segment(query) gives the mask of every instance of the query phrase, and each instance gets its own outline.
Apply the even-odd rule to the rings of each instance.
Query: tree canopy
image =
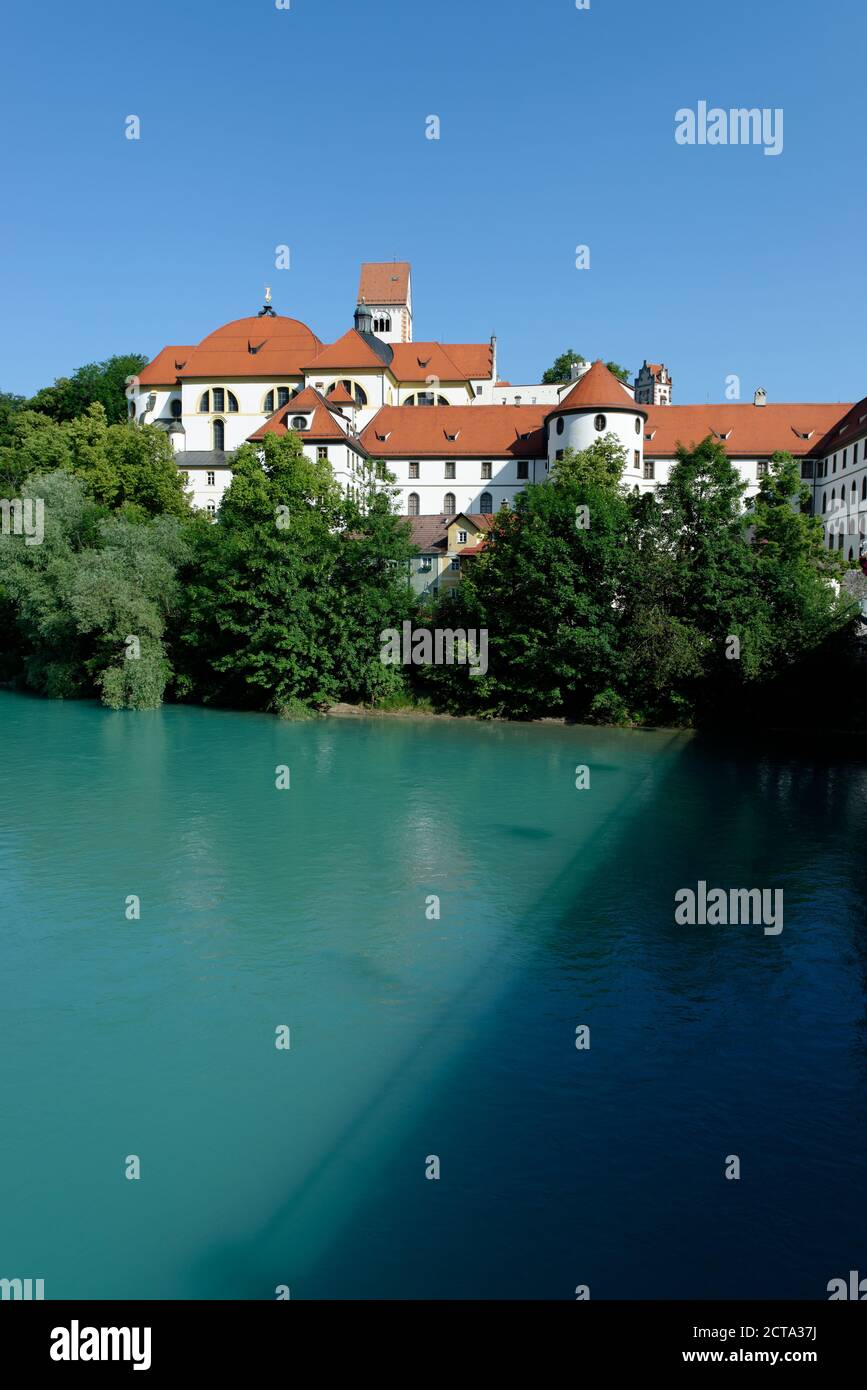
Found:
[[[581,354],[571,349],[567,349],[556,357],[551,367],[542,374],[542,383],[551,384],[568,383],[571,379],[571,369],[574,362],[584,364],[587,359]],[[627,369],[614,362],[608,361],[605,366],[623,383],[628,383],[630,373]]]

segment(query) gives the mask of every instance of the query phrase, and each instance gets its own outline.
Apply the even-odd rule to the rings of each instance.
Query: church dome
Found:
[[[187,378],[212,379],[246,377],[268,379],[274,377],[303,375],[303,367],[322,347],[321,342],[307,325],[293,318],[276,315],[244,317],[226,324],[210,333],[188,356],[181,377]]]

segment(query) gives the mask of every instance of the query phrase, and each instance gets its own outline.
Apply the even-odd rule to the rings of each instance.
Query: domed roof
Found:
[[[226,324],[209,334],[188,357],[180,375],[185,378],[217,378],[299,376],[303,374],[303,364],[318,352],[322,344],[309,327],[300,321],[285,316],[264,315],[241,318]]]
[[[549,413],[549,417],[562,413],[586,411],[595,409],[622,410],[647,417],[647,412],[634,399],[600,358],[595,361],[587,371],[554,409]]]

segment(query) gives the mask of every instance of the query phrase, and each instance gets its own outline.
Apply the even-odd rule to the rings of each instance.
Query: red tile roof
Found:
[[[336,407],[332,410],[318,391],[308,387],[271,415],[267,421],[247,438],[251,441],[261,440],[266,434],[285,435],[291,430],[290,419],[297,415],[312,415],[309,429],[296,431],[304,442],[334,440],[347,441],[347,434],[336,417],[341,414]]]
[[[338,382],[336,386],[327,392],[326,398],[329,404],[342,406],[347,405],[354,406],[356,403],[342,382]]]
[[[184,378],[225,379],[252,377],[264,379],[302,375],[305,362],[311,359],[322,346],[319,339],[305,324],[288,317],[264,315],[239,319],[223,326],[206,337],[190,354],[180,375]]]
[[[429,376],[435,376],[442,381],[464,381],[474,378],[487,378],[491,376],[493,363],[492,351],[489,344],[442,344],[435,342],[393,343],[392,375],[400,382],[423,382]]]
[[[363,263],[361,267],[358,294],[358,302],[364,301],[370,305],[406,303],[408,295],[411,266],[406,262],[388,262],[386,263]]]
[[[157,385],[175,385],[178,379],[178,375],[191,355],[196,350],[194,346],[183,346],[171,345],[163,348],[157,355],[139,374],[139,383],[146,386]]]
[[[637,404],[619,380],[612,374],[603,361],[597,359],[568,393],[549,414],[554,415],[574,410],[586,410],[599,408],[631,411],[636,414],[646,414],[645,408]]]
[[[433,515],[413,516],[404,515],[401,519],[410,522],[413,543],[424,552],[446,551],[448,527],[462,516],[471,522],[482,532],[489,531],[495,519],[494,514],[480,514],[462,513],[452,516],[444,516],[439,513]]]
[[[318,354],[310,358],[305,364],[305,370],[312,371],[350,369],[365,369],[384,370],[386,364],[355,328],[349,330],[334,343],[321,349]]]
[[[710,436],[723,443],[728,455],[751,457],[770,456],[777,451],[786,451],[796,456],[815,454],[829,428],[850,410],[847,404],[828,404],[781,403],[756,406],[751,403],[725,403],[702,405],[647,406],[645,411],[647,418],[644,434],[644,452],[647,457],[673,457],[679,444],[689,447]]]
[[[467,405],[422,407],[412,406],[382,407],[362,432],[361,439],[372,457],[433,457],[437,458],[478,457],[542,458],[547,454],[543,424],[548,406]]]
[[[813,453],[825,455],[843,448],[867,434],[867,396],[851,408],[848,413],[830,428]],[[842,412],[846,407],[840,407]]]

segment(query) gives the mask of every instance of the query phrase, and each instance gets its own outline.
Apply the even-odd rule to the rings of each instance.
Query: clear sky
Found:
[[[129,350],[153,354],[166,343],[194,343],[219,324],[258,310],[268,283],[278,311],[304,320],[326,342],[351,327],[360,261],[399,258],[413,262],[415,338],[479,341],[498,334],[500,374],[515,383],[533,381],[566,346],[637,369],[645,357],[672,369],[676,403],[724,399],[727,376],[738,374],[745,399],[761,384],[773,400],[855,400],[867,393],[867,305],[865,301],[867,6],[858,0],[598,0],[578,11],[574,0],[293,0],[286,11],[270,0],[154,0],[143,6],[108,0],[34,0],[5,9],[2,125],[4,214],[0,220],[0,388],[27,393],[86,362]],[[784,152],[771,158],[759,147],[684,147],[675,142],[675,112],[704,100],[712,107],[784,108]],[[274,269],[275,246],[291,247],[291,270]],[[590,270],[575,269],[577,244],[590,246]],[[141,140],[124,138],[129,114],[141,118]],[[439,115],[441,139],[425,139],[425,119]]]

